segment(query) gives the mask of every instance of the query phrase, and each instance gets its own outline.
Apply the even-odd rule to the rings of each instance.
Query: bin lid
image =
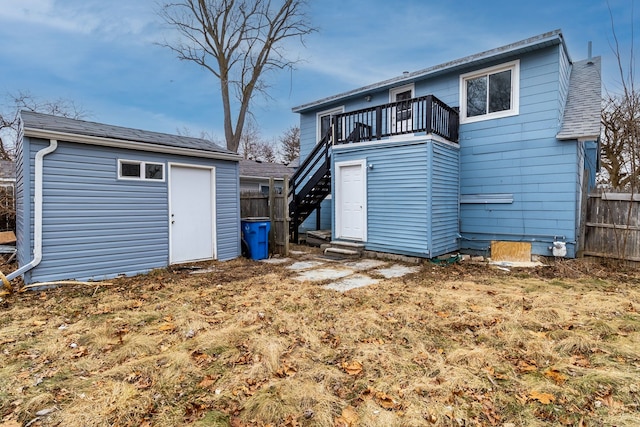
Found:
[[[246,218],[241,218],[241,221],[248,222],[261,222],[268,221],[271,219],[268,217],[244,217]]]

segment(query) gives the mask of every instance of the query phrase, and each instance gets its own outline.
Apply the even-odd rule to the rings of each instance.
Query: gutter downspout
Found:
[[[35,158],[35,174],[34,197],[34,241],[33,260],[22,267],[6,276],[8,282],[37,266],[42,261],[42,224],[43,202],[43,176],[44,156],[51,153],[57,149],[58,141],[51,138],[49,146],[42,149],[37,152]]]

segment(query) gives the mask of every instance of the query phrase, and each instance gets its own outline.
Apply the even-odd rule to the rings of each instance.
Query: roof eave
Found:
[[[34,128],[24,126],[24,135],[30,137],[48,139],[91,145],[128,149],[133,149],[141,151],[189,156],[196,157],[223,160],[239,161],[242,157],[238,154],[232,153],[223,153],[219,152],[178,147],[111,138],[85,135],[56,131]]]
[[[569,59],[568,51],[560,28],[552,31],[529,38],[507,45],[461,58],[456,60],[445,63],[379,82],[349,91],[318,100],[292,108],[292,112],[297,113],[303,113],[329,103],[364,94],[379,89],[405,83],[409,83],[428,76],[433,76],[460,68],[469,66],[475,63],[480,63],[506,56],[515,54],[521,51],[537,46],[540,48],[550,45],[561,44]]]

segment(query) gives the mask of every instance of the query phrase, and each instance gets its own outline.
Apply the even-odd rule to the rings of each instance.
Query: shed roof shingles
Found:
[[[578,61],[573,64],[570,78],[568,95],[561,128],[556,137],[561,140],[586,139],[597,139],[600,135],[601,93],[601,57],[596,57],[589,60]]]
[[[213,142],[198,138],[174,135],[104,124],[56,116],[28,111],[21,111],[24,129],[34,129],[78,135],[111,139],[123,141],[144,143],[218,153],[235,154],[228,150],[219,146]]]
[[[267,178],[271,177],[276,178],[283,178],[286,176],[291,176],[293,172],[293,169],[282,164],[265,162],[259,162],[251,160],[241,160],[239,164],[240,176],[243,177],[262,177]]]

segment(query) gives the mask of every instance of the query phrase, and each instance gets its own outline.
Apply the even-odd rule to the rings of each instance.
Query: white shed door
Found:
[[[336,222],[338,238],[350,239],[364,241],[366,237],[366,195],[365,166],[364,162],[359,161],[354,163],[350,162],[340,163],[336,163],[338,185],[336,189],[337,203]]]
[[[180,263],[201,260],[215,259],[215,221],[214,188],[215,172],[214,168],[205,168],[170,165],[169,199],[170,254],[170,263]]]

